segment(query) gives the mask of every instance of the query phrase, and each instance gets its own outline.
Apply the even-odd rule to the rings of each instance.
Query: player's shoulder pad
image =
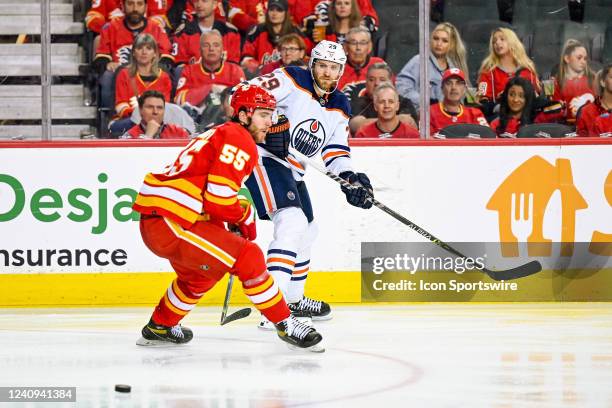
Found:
[[[326,108],[331,109],[340,109],[349,119],[351,116],[351,109],[349,100],[346,94],[341,91],[337,89],[330,95]]]
[[[314,90],[313,85],[312,78],[309,71],[306,69],[295,66],[287,66],[276,70],[273,72],[282,72],[289,77],[300,87],[304,89],[312,92]]]

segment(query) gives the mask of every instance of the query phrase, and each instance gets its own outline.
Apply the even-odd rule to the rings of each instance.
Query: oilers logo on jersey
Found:
[[[294,127],[291,137],[291,147],[292,147],[302,154],[308,157],[313,157],[319,150],[326,138],[326,135],[324,127],[321,122],[312,118],[303,121]]]

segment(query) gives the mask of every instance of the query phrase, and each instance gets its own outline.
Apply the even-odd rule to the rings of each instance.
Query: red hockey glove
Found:
[[[236,225],[242,237],[250,241],[255,240],[257,235],[256,228],[255,215],[254,211],[250,202],[246,197],[242,196],[238,196],[239,203],[243,210],[243,215]]]

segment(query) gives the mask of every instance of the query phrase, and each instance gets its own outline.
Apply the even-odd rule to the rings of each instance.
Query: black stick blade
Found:
[[[251,309],[249,308],[243,308],[225,317],[225,319],[221,321],[221,325],[224,325],[233,321],[248,317],[251,313]]]
[[[529,276],[539,272],[543,269],[539,261],[535,260],[525,264],[511,269],[505,270],[495,271],[484,268],[481,270],[484,272],[492,279],[498,281],[507,280],[511,280]]]

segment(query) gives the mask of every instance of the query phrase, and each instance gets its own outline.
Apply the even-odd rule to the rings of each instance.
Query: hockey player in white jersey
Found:
[[[306,170],[306,164],[300,155],[311,158],[320,153],[327,169],[355,185],[353,189],[342,189],[351,205],[367,209],[373,205],[366,197],[373,192],[370,181],[364,173],[355,173],[351,165],[350,152],[348,145],[350,106],[346,96],[336,88],[343,71],[347,58],[341,45],[330,41],[322,41],[313,48],[308,70],[296,67],[281,68],[272,73],[255,78],[250,82],[265,87],[276,99],[279,114],[285,117],[268,134],[265,144],[259,145],[260,160],[246,184],[250,191],[260,218],[270,220],[274,223],[274,237],[267,250],[267,266],[285,297],[289,307],[296,316],[306,316],[316,320],[326,320],[331,318],[331,308],[326,302],[304,297],[304,287],[309,270],[311,246],[317,234],[313,211],[307,188],[302,178]],[[264,319],[260,324],[261,328],[274,328]]]

